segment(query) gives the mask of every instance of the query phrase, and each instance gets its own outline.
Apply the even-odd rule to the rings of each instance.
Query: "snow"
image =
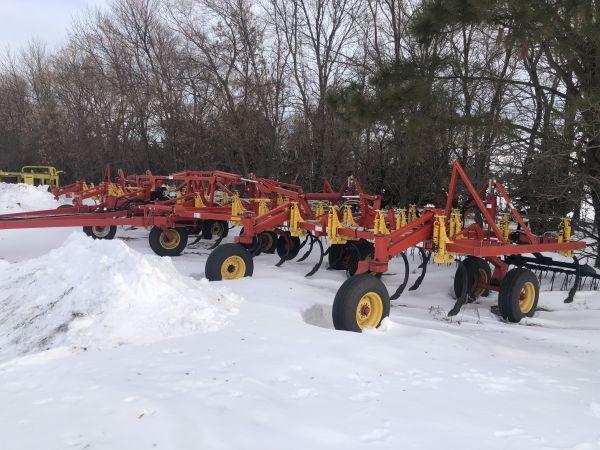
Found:
[[[3,448],[12,449],[260,449],[600,449],[600,293],[579,291],[572,304],[563,304],[566,292],[541,292],[542,312],[519,324],[504,323],[489,311],[497,299],[495,294],[467,306],[452,320],[445,315],[455,303],[450,294],[455,267],[430,265],[423,286],[393,302],[391,314],[380,329],[358,334],[332,330],[330,307],[336,291],[346,277],[342,272],[321,270],[311,278],[303,277],[317,260],[315,254],[302,263],[290,262],[277,269],[275,255],[257,256],[253,278],[208,284],[201,279],[211,243],[203,241],[177,258],[156,259],[147,245],[147,230],[120,230],[114,242],[89,241],[61,230],[22,230],[17,251],[0,230],[0,257],[12,262],[0,262],[0,298],[6,298],[7,272],[27,277],[19,290],[11,291],[26,305],[36,305],[40,296],[54,297],[72,284],[80,293],[70,295],[62,316],[49,314],[48,323],[60,324],[69,312],[83,308],[94,320],[87,334],[63,334],[45,351],[11,345],[0,352],[0,432]],[[218,316],[215,329],[208,332],[201,318],[194,332],[182,311],[195,306]],[[383,280],[391,291],[401,282],[402,267],[395,262]],[[214,289],[227,301],[215,305],[203,292]],[[110,296],[115,290],[104,281],[118,279],[120,302]],[[418,276],[418,256],[408,256],[413,268],[410,283]],[[4,304],[0,301],[0,330],[6,330]],[[164,289],[166,283],[181,287],[170,297]],[[30,339],[48,334],[29,328]],[[104,260],[95,276],[89,269]],[[82,351],[81,345],[90,345],[91,351]],[[135,287],[145,294],[131,294]]]
[[[0,282],[0,361],[19,355],[65,346],[77,350],[100,349],[135,343],[147,343],[171,337],[190,334],[201,331],[215,331],[226,324],[228,316],[237,312],[238,296],[208,283],[205,279],[200,281],[181,275],[175,268],[171,260],[152,255],[142,255],[121,241],[103,241],[90,239],[82,233],[73,233],[63,246],[35,259],[1,266],[3,276]]]
[[[61,203],[54,199],[53,195],[49,193],[46,186],[33,186],[25,184],[20,184],[0,183],[0,214],[15,213],[26,211],[45,209],[53,209],[58,207]]]

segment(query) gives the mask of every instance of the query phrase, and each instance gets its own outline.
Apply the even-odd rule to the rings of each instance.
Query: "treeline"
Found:
[[[325,177],[339,184],[348,174],[356,174],[370,192],[383,192],[388,205],[442,203],[453,159],[460,159],[479,186],[493,174],[506,184],[538,233],[557,228],[557,218],[568,213],[586,236],[597,239],[600,213],[600,10],[595,1],[491,0],[127,0],[114,0],[107,11],[96,11],[74,23],[65,46],[50,53],[42,43],[33,43],[23,50],[5,53],[0,66],[0,168],[16,169],[28,163],[51,164],[65,170],[67,180],[98,177],[107,161],[130,172],[166,172],[184,168],[221,169],[272,177],[319,189]]]

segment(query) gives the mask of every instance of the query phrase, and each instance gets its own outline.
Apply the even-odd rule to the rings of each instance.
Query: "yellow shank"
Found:
[[[322,201],[318,201],[316,205],[315,214],[316,217],[319,217],[325,214],[324,204]]]
[[[407,225],[407,219],[406,210],[407,209],[403,208],[396,211],[396,229],[398,229],[402,228]]]
[[[462,222],[460,213],[458,209],[452,209],[449,222],[449,235],[452,240],[454,237],[462,232]]]
[[[338,209],[336,206],[332,206],[329,210],[327,224],[327,238],[330,244],[345,244],[348,239],[339,235],[338,231],[342,226],[339,220],[338,213]]]
[[[289,229],[290,233],[293,237],[298,237],[306,235],[306,231],[301,228],[300,225],[301,222],[305,222],[301,215],[299,206],[297,202],[292,202],[290,210]]]
[[[232,198],[231,209],[231,221],[236,222],[241,222],[241,216],[245,211],[244,207],[238,194],[236,194],[238,193],[234,194]]]
[[[374,221],[374,233],[377,234],[389,234],[389,231],[386,224],[384,211],[380,210],[376,210],[376,215]]]
[[[501,232],[504,240],[508,240],[509,239],[510,231],[510,216],[508,212],[507,212],[502,213],[502,214],[499,226]]]
[[[194,197],[194,207],[197,208],[205,208],[206,206],[202,197],[199,193],[196,193]]]
[[[409,205],[408,214],[408,222],[411,222],[417,219],[417,211],[416,206],[415,204],[411,204]]]
[[[558,243],[566,243],[571,242],[571,235],[572,231],[569,217],[563,217],[561,220],[558,232]],[[573,250],[566,250],[564,251],[560,251],[559,253],[564,256],[571,257],[573,256]]]
[[[342,222],[346,227],[357,227],[358,225],[355,221],[353,215],[352,209],[350,205],[346,204],[344,207]]]
[[[433,226],[433,240],[434,262],[440,264],[446,264],[454,261],[452,254],[446,250],[446,245],[451,242],[446,233],[446,227],[445,223],[446,217],[442,215],[436,215]]]

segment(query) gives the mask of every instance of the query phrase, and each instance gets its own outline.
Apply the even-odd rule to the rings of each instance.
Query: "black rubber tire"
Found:
[[[214,237],[219,238],[223,238],[227,236],[229,231],[229,227],[227,221],[207,220],[202,223],[202,238],[208,240]]]
[[[96,227],[88,226],[84,226],[83,229],[84,233],[94,239],[106,240],[110,240],[114,239],[115,236],[117,231],[117,226],[112,225],[114,226],[109,226],[109,230],[107,234],[105,235],[99,235],[95,230]]]
[[[461,295],[463,288],[463,281],[464,277],[459,272],[465,269],[467,270],[467,278],[468,282],[467,291],[470,299],[475,299],[481,296],[486,297],[489,295],[489,289],[487,289],[482,292],[478,292],[475,290],[476,280],[481,277],[480,270],[486,271],[485,272],[487,279],[486,285],[490,283],[492,274],[489,264],[484,259],[470,256],[463,260],[462,262],[464,269],[459,265],[454,278],[454,288],[455,298],[457,298]]]
[[[206,220],[202,222],[202,238],[206,240],[208,240],[212,239],[212,227],[213,221],[211,220]]]
[[[277,247],[278,236],[276,232],[270,231],[264,231],[259,236],[261,248],[260,247],[261,252],[270,254],[274,253]]]
[[[287,234],[280,235],[277,241],[277,245],[276,250],[278,255],[281,259],[290,260],[296,257],[300,250],[300,239],[297,237],[292,237],[289,233],[285,233]]]
[[[328,263],[330,268],[334,270],[344,270],[345,268],[343,261],[343,255],[345,244],[332,244],[329,249],[328,256]]]
[[[362,240],[349,242],[344,245],[341,265],[346,271],[348,277],[355,276],[359,262],[365,260],[374,256],[374,247],[372,243],[363,239]]]
[[[533,317],[537,308],[539,297],[539,282],[536,276],[531,270],[524,268],[514,268],[507,273],[500,287],[498,298],[498,308],[501,316],[510,322],[517,323],[524,317]],[[535,289],[535,295],[533,305],[529,311],[525,313],[522,312],[520,306],[520,295],[524,284],[529,282],[532,283]]]
[[[339,289],[335,297],[332,310],[333,323],[336,330],[342,330],[358,332],[363,332],[356,320],[356,312],[360,299],[368,292],[375,292],[380,296],[383,303],[383,311],[381,320],[389,315],[390,311],[390,303],[389,294],[384,284],[377,278],[367,273],[348,278]],[[377,327],[381,324],[380,320]]]
[[[154,253],[160,256],[179,256],[187,246],[188,240],[188,234],[186,228],[171,228],[170,231],[179,234],[179,242],[177,246],[173,248],[165,248],[160,241],[161,237],[164,232],[162,228],[155,226],[151,230],[149,236],[149,244]]]
[[[205,276],[210,281],[222,281],[221,268],[226,259],[232,256],[238,256],[242,258],[246,266],[244,277],[251,277],[253,273],[253,260],[252,256],[242,245],[234,243],[228,243],[219,246],[212,251],[207,259],[205,266]]]

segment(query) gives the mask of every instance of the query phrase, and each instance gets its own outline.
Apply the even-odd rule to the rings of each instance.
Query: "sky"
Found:
[[[0,17],[1,21],[0,32],[0,52],[9,47],[13,52],[25,46],[33,38],[47,43],[49,49],[57,48],[65,41],[69,27],[74,17],[80,16],[90,9],[97,7],[105,7],[110,0],[0,0]]]

